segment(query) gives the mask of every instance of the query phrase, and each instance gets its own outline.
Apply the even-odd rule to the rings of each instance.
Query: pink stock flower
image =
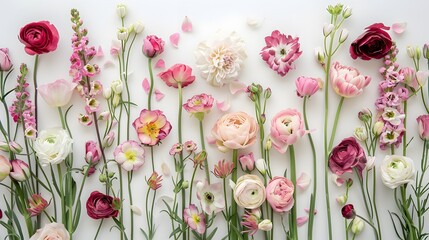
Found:
[[[9,160],[5,157],[1,155],[0,156],[0,182],[4,180],[10,173],[12,169],[12,166]]]
[[[10,161],[10,162],[12,166],[12,170],[9,175],[12,178],[17,181],[23,182],[23,181],[27,180],[30,175],[30,170],[28,164],[21,160],[17,159],[13,160]]]
[[[33,22],[26,25],[20,29],[19,37],[19,41],[25,45],[25,52],[30,55],[42,54],[50,52],[56,50],[59,39],[59,35],[57,30],[54,25],[47,21],[40,21],[38,22]]]
[[[159,77],[170,87],[178,88],[179,83],[180,83],[182,88],[183,88],[193,83],[196,77],[192,75],[192,68],[184,64],[175,64],[167,70],[158,74]]]
[[[144,55],[149,58],[153,58],[157,56],[163,52],[164,50],[164,46],[165,42],[160,38],[154,35],[149,35],[144,39],[143,48],[142,50]]]
[[[200,213],[197,208],[194,204],[190,204],[189,207],[184,209],[183,217],[185,222],[192,230],[194,230],[200,234],[204,233],[206,229],[205,217],[204,213]]]
[[[159,110],[153,110],[153,111],[145,109],[141,111],[140,116],[132,123],[137,132],[138,137],[142,144],[152,146],[156,145],[167,136],[170,132],[172,128],[170,122],[168,122],[164,114]]]
[[[359,71],[356,68],[344,66],[337,62],[336,62],[331,66],[331,70],[330,77],[331,83],[334,90],[337,94],[343,97],[350,98],[358,96],[362,93],[364,88],[370,83],[372,77],[360,75]]]
[[[417,119],[419,130],[419,132],[420,138],[426,141],[429,140],[429,115],[420,115]]]
[[[0,48],[0,71],[8,71],[12,68],[12,64],[10,60],[9,53],[9,52],[8,48]]]
[[[270,135],[272,143],[275,149],[281,153],[285,153],[287,150],[289,145],[293,145],[300,138],[306,134],[304,123],[301,113],[294,109],[286,109],[276,114],[272,120],[271,124]]]
[[[137,170],[143,165],[145,160],[144,155],[145,152],[142,146],[137,142],[133,140],[129,140],[117,146],[114,151],[114,156],[115,160],[124,170],[129,171],[133,170],[133,171]]]
[[[332,173],[340,176],[346,173],[352,173],[354,168],[356,167],[360,176],[365,167],[367,162],[364,150],[361,147],[354,137],[350,137],[342,140],[337,146],[333,148],[331,153],[329,157],[329,167]]]
[[[204,93],[201,94],[197,95],[196,95],[189,99],[187,101],[184,105],[183,103],[183,108],[189,113],[193,115],[199,119],[199,120],[203,120],[204,114],[209,112],[213,106],[214,98],[210,95],[208,95]]]
[[[299,48],[300,48],[299,39],[298,37],[294,38],[292,36],[283,34],[279,31],[275,29],[270,36],[265,37],[265,41],[266,45],[261,51],[261,55],[263,60],[275,71],[282,77],[286,75],[290,70],[295,68],[293,63],[302,53]]]
[[[214,172],[213,172],[216,177],[224,179],[230,175],[234,169],[234,163],[230,161],[226,161],[223,159],[224,160],[219,160],[217,164],[215,164],[214,168]]]
[[[266,188],[266,194],[267,200],[271,206],[274,211],[279,213],[283,213],[290,210],[294,205],[294,200],[293,195],[294,191],[294,187],[293,182],[288,179],[283,177],[275,176],[269,183]]]
[[[155,190],[159,189],[162,185],[161,183],[163,179],[162,180],[162,175],[158,175],[158,173],[157,172],[153,172],[147,181],[148,186],[153,190]]]
[[[255,119],[246,113],[242,112],[232,113],[223,115],[216,123],[213,127],[211,132],[213,136],[216,140],[216,144],[221,152],[225,152],[229,149],[240,149],[245,148],[251,145],[256,141],[256,137],[258,130],[258,126]]]
[[[87,114],[80,114],[78,118],[79,123],[85,126],[89,126],[93,123],[92,116]]]
[[[240,224],[247,230],[242,231],[242,233],[246,233],[252,236],[259,230],[259,225],[258,227],[261,215],[260,217],[260,210],[259,209],[255,209],[251,210],[245,210],[245,215],[244,213],[243,218]]]
[[[101,152],[97,142],[91,141],[87,141],[85,145],[85,153],[86,151],[85,157],[85,161],[89,164],[95,165],[100,161],[101,157]]]
[[[77,85],[77,84],[63,79],[59,79],[51,83],[45,84],[42,85],[38,87],[38,90],[40,94],[47,104],[52,107],[60,107],[64,106],[69,103],[70,100],[72,96],[74,90]]]
[[[297,78],[295,82],[297,95],[302,98],[303,97],[310,97],[314,94],[320,89],[322,88],[323,84],[321,79],[319,78],[314,78],[301,76]]]
[[[30,214],[31,218],[40,214],[46,209],[49,204],[48,203],[41,195],[37,194],[33,194],[31,198],[28,200],[29,208],[27,208],[27,210]]]
[[[255,161],[253,152],[248,153],[250,154],[246,154],[240,155],[238,159],[241,167],[243,171],[250,173],[250,172],[254,170],[255,166]]]

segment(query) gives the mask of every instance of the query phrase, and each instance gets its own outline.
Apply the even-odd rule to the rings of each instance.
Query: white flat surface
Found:
[[[185,100],[196,94],[203,92],[212,94],[218,100],[231,99],[231,111],[244,110],[253,116],[253,106],[245,94],[230,97],[228,88],[213,88],[200,78],[196,67],[193,52],[199,42],[213,36],[217,29],[234,30],[245,40],[248,57],[239,79],[247,84],[256,82],[273,89],[273,96],[268,102],[266,130],[273,115],[283,109],[296,108],[301,111],[302,99],[296,97],[294,80],[299,76],[323,77],[323,72],[314,60],[313,49],[323,45],[322,26],[329,21],[329,15],[325,10],[328,4],[336,4],[336,1],[230,1],[226,0],[208,1],[187,0],[173,1],[129,1],[125,2],[129,10],[126,19],[126,26],[140,19],[146,26],[144,33],[137,38],[131,58],[130,69],[133,73],[129,79],[132,89],[132,101],[140,105],[132,111],[132,119],[136,118],[140,110],[146,106],[146,96],[141,87],[142,80],[148,76],[147,59],[141,54],[142,38],[148,34],[158,35],[166,41],[165,51],[162,55],[167,67],[177,63],[184,63],[193,67],[197,80],[183,91]],[[89,33],[90,45],[102,46],[105,56],[100,62],[101,67],[106,60],[114,60],[108,55],[112,39],[116,39],[116,29],[121,23],[116,14],[116,1],[3,1],[0,19],[2,23],[0,47],[8,47],[16,68],[23,61],[32,69],[34,59],[26,54],[17,37],[20,27],[32,21],[48,20],[58,28],[60,36],[59,48],[54,52],[41,56],[38,77],[40,85],[61,78],[68,79],[69,57],[71,53],[70,40],[72,33],[70,20],[70,8],[77,8]],[[382,79],[378,72],[381,61],[353,61],[348,54],[348,45],[364,31],[365,27],[377,22],[382,22],[389,26],[397,22],[408,22],[407,30],[401,36],[390,32],[400,50],[397,62],[402,66],[412,66],[412,61],[406,56],[405,49],[408,44],[420,46],[429,41],[426,18],[429,2],[424,0],[412,1],[350,1],[343,2],[353,7],[353,15],[344,25],[350,32],[348,39],[335,58],[344,64],[356,67],[364,74],[372,77],[372,82],[362,95],[354,99],[345,101],[338,132],[335,142],[352,135],[354,127],[358,125],[357,112],[364,107],[374,110],[374,102],[377,97],[377,83]],[[296,69],[283,78],[267,67],[259,54],[264,44],[264,37],[277,29],[284,33],[299,37],[303,54],[296,62]],[[327,239],[327,227],[323,182],[323,93],[319,92],[310,99],[308,112],[311,128],[316,129],[314,136],[318,153],[318,167],[319,171],[317,203],[318,214],[315,219],[314,239]],[[173,170],[173,164],[168,154],[168,148],[177,141],[177,90],[166,86],[156,77],[156,87],[167,95],[161,102],[154,101],[154,108],[162,109],[173,125],[173,131],[160,147],[156,147],[156,169],[160,170],[161,163],[166,162]],[[75,119],[83,109],[81,100],[75,93],[70,121],[75,138],[75,163],[77,167],[84,163],[83,156],[85,140],[96,139],[93,127],[86,128],[79,125]],[[388,211],[397,211],[393,197],[393,191],[386,189],[378,179],[377,200],[384,239],[396,239]],[[345,190],[330,184],[334,239],[344,239],[344,223],[335,198]],[[135,204],[144,209],[144,197],[146,190],[145,176],[149,176],[151,167],[149,161],[135,175],[132,187]],[[310,147],[306,138],[296,144],[298,174],[304,171],[312,173]],[[82,218],[74,239],[92,239],[99,222],[89,218],[83,208]],[[40,99],[40,129],[59,125],[56,109],[50,108]],[[157,214],[164,207],[160,203],[156,207],[155,221],[158,227],[155,239],[167,239],[170,232],[169,218],[165,213]],[[409,138],[416,136],[417,128],[414,119],[424,112],[420,99],[414,98],[409,103]],[[288,156],[272,151],[273,175],[281,175],[289,165]],[[197,121],[184,113],[184,140],[192,139],[199,143],[198,132],[195,128]],[[356,180],[349,197],[359,213],[365,213],[358,185]],[[102,70],[98,78],[104,85],[118,78],[117,66]],[[309,206],[310,190],[298,193],[298,216],[305,215],[304,209]],[[91,191],[103,189],[97,180],[97,176],[89,179],[81,199],[84,204]],[[98,239],[118,239],[118,230],[109,231],[114,221],[107,220]],[[409,156],[419,163],[422,142],[416,137],[409,146]],[[209,135],[212,125],[223,114],[215,109],[205,119],[205,135]],[[221,158],[230,159],[231,154],[221,154],[215,146],[208,146],[211,166]],[[182,33],[180,26],[186,14],[192,20],[194,28],[193,33]],[[136,239],[143,239],[138,228],[146,229],[145,216],[135,216]],[[214,239],[221,239],[226,232],[224,219],[219,215],[215,225],[220,227]],[[180,32],[179,49],[174,49],[167,38],[174,32]],[[261,27],[252,30],[246,23],[248,17],[263,19]],[[166,178],[158,196],[171,194],[171,183]],[[284,239],[279,217],[276,217],[275,239]],[[339,98],[332,91],[330,99],[331,120]],[[368,225],[365,230],[357,239],[373,239],[374,235]],[[306,239],[307,225],[299,229],[301,239]],[[259,156],[259,148],[255,145],[243,152],[255,151],[255,155]],[[13,87],[17,69],[10,77],[9,87]],[[378,166],[385,153],[379,151],[376,162]],[[191,169],[187,167],[186,176],[190,179]],[[255,239],[261,239],[262,235],[257,234]],[[132,138],[137,139],[132,128]],[[4,230],[0,229],[0,236],[4,235]],[[129,227],[129,218],[124,224]],[[123,204],[128,207],[127,198]],[[107,156],[113,157],[110,151]],[[1,199],[0,207],[4,206]]]

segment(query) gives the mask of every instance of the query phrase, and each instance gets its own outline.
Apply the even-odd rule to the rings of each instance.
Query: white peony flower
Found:
[[[202,77],[213,86],[220,87],[233,81],[237,80],[240,71],[243,67],[243,62],[247,57],[244,46],[244,41],[234,32],[228,33],[218,32],[217,36],[211,41],[205,41],[200,43],[196,51],[196,57],[197,59],[196,63],[201,72]]]
[[[39,134],[34,143],[34,149],[43,167],[44,166],[53,165],[61,163],[72,151],[72,147],[73,141],[66,130],[59,128],[51,128],[53,129],[42,130]]]
[[[394,189],[400,186],[414,181],[416,171],[414,167],[413,160],[407,157],[396,155],[387,155],[384,159],[381,165],[381,175],[382,181],[388,188]]]

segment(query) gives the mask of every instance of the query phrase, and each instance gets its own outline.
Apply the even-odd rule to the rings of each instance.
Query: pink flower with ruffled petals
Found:
[[[358,96],[362,93],[364,88],[370,83],[372,77],[361,75],[357,69],[352,67],[343,66],[339,62],[335,62],[331,67],[330,76],[331,83],[334,90],[337,94],[343,97],[350,98]]]
[[[337,146],[333,148],[331,153],[329,157],[329,167],[332,173],[340,176],[346,173],[352,173],[355,167],[360,175],[361,175],[364,168],[365,168],[367,160],[364,151],[354,137],[350,137],[342,140]]]
[[[294,38],[292,36],[283,34],[279,31],[275,29],[270,36],[265,37],[266,46],[261,50],[261,54],[262,58],[269,66],[271,68],[279,74],[279,75],[284,76],[290,71],[288,70],[294,69],[293,63],[302,53],[299,48],[300,48],[299,39],[298,37]]]
[[[114,158],[117,163],[126,171],[137,170],[143,165],[145,160],[144,155],[145,152],[142,146],[137,142],[133,140],[129,140],[129,141],[123,143],[117,146],[114,151]]]
[[[89,164],[96,165],[100,160],[101,156],[101,152],[99,147],[97,143],[93,141],[87,141],[85,145],[85,153],[86,151],[85,157],[85,161]]]
[[[214,172],[213,172],[216,177],[224,179],[230,175],[234,169],[234,163],[230,161],[226,161],[223,159],[224,160],[219,160],[217,164],[215,164],[214,168]]]
[[[33,194],[28,203],[29,204],[29,208],[27,208],[27,210],[30,214],[31,217],[36,216],[42,213],[46,208],[49,204],[48,203],[41,195],[37,194]]]
[[[259,229],[260,211],[259,209],[255,209],[248,211],[249,210],[245,210],[245,215],[244,213],[243,218],[240,224],[247,230],[242,231],[242,233],[247,233],[251,236],[255,234]]]
[[[189,207],[184,209],[183,217],[185,222],[189,227],[190,229],[194,230],[200,234],[204,233],[206,229],[205,217],[204,213],[200,213],[197,208],[194,204],[190,204]]]
[[[144,39],[143,48],[142,50],[144,55],[149,58],[153,58],[157,56],[163,52],[164,50],[164,46],[165,42],[160,38],[154,35],[149,35]]]
[[[171,130],[171,124],[167,120],[165,116],[162,111],[158,110],[149,110],[145,109],[141,111],[140,116],[132,123],[137,132],[138,137],[142,144],[152,146],[156,145],[162,140],[167,137]]]
[[[281,153],[285,153],[287,150],[289,145],[293,145],[296,141],[307,133],[304,126],[304,122],[301,113],[294,109],[286,109],[276,114],[272,120],[271,125],[270,133],[272,144],[275,149]]]
[[[175,64],[167,70],[157,75],[170,87],[178,88],[178,84],[180,83],[182,88],[187,86],[193,83],[196,77],[192,75],[192,68],[184,64]]]
[[[187,101],[184,105],[183,103],[183,108],[188,112],[195,115],[197,117],[198,117],[198,113],[204,113],[202,114],[209,112],[213,106],[214,98],[210,95],[203,93],[202,94],[196,95],[189,99]]]
[[[309,97],[316,93],[319,89],[321,89],[323,84],[321,79],[319,78],[314,78],[301,76],[300,78],[299,76],[295,82],[297,95],[302,98],[303,97]]]
[[[243,171],[249,173],[254,170],[255,166],[255,161],[253,152],[248,153],[250,154],[244,154],[239,156],[238,159],[241,167]]]
[[[294,186],[291,180],[283,177],[275,176],[266,187],[266,194],[267,200],[271,206],[274,211],[279,213],[283,213],[290,210],[294,205],[294,200],[293,196],[294,190]]]

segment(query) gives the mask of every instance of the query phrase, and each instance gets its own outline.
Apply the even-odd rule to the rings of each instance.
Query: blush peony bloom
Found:
[[[164,46],[165,42],[160,38],[154,35],[148,35],[144,40],[143,46],[142,50],[144,55],[149,58],[153,58],[161,54],[164,50]]]
[[[394,189],[400,186],[405,184],[412,183],[414,180],[416,172],[414,165],[413,160],[407,157],[396,155],[386,155],[380,167],[381,174],[381,178],[384,185],[392,189]]]
[[[345,173],[352,173],[354,168],[356,167],[359,173],[362,174],[362,170],[366,167],[366,157],[364,151],[354,137],[350,137],[342,140],[337,146],[333,148],[329,157],[329,167],[332,173],[338,175],[342,175]]]
[[[237,80],[239,74],[243,66],[243,62],[247,57],[244,46],[244,41],[238,36],[236,32],[232,32],[228,34],[220,32],[217,35],[212,41],[204,41],[199,44],[196,53],[196,63],[201,72],[201,76],[212,85],[216,87],[220,87],[233,81]]]
[[[19,37],[19,41],[25,45],[25,52],[30,55],[41,54],[47,53],[56,50],[59,39],[59,35],[57,30],[54,25],[47,21],[41,21],[39,22],[33,22],[26,25],[20,29]]]
[[[10,173],[12,169],[12,165],[11,164],[7,158],[1,155],[0,156],[0,182],[4,180]]]
[[[237,181],[234,188],[233,193],[235,202],[240,206],[247,209],[255,209],[261,206],[265,202],[266,196],[266,191],[264,185],[261,180],[257,175],[246,174],[240,177]]]
[[[13,179],[21,182],[26,181],[31,174],[30,172],[29,165],[23,161],[18,159],[17,159],[10,161],[10,163],[12,165],[12,169],[10,172],[9,176]]]
[[[189,227],[190,229],[194,230],[200,234],[203,234],[206,230],[205,216],[204,213],[200,213],[197,208],[194,204],[190,204],[189,207],[184,209],[183,217],[185,222]]]
[[[63,79],[59,79],[51,83],[45,84],[38,87],[38,90],[40,94],[44,100],[49,106],[54,107],[60,107],[64,106],[69,103],[70,100],[72,96],[74,90],[77,85],[77,84],[70,81],[67,81]]]
[[[364,60],[376,59],[380,59],[387,55],[391,49],[392,45],[392,40],[390,36],[386,31],[390,29],[390,28],[381,23],[376,23],[371,25],[366,28],[366,32],[361,35],[351,44],[350,49],[350,54],[353,59],[360,58]]]
[[[187,86],[193,83],[196,77],[192,75],[192,68],[184,64],[175,64],[167,70],[158,74],[159,77],[170,87],[178,88],[178,84],[180,83],[182,88]]]
[[[42,228],[37,230],[36,233],[28,240],[68,240],[70,239],[70,235],[68,231],[66,229],[63,224],[54,222],[47,224]]]
[[[114,158],[117,163],[125,170],[127,171],[138,170],[144,163],[145,157],[144,159],[144,154],[145,152],[142,146],[137,142],[133,140],[129,140],[117,146],[114,151]]]
[[[0,48],[0,71],[8,71],[12,68],[12,64],[10,59],[9,54],[8,48]]]
[[[293,192],[294,194],[294,187],[293,183],[289,179],[282,177],[277,176],[272,179],[266,188],[266,192],[267,200],[271,206],[274,211],[279,213],[283,213],[290,210],[294,204]]]
[[[422,115],[417,118],[417,119],[419,130],[419,134],[421,139],[426,140],[426,141],[429,140],[429,115]]]
[[[104,218],[117,217],[119,212],[120,206],[120,200],[116,198],[114,199],[113,197],[109,196],[97,191],[93,191],[90,195],[86,203],[86,207],[88,216],[94,219],[100,219]]]
[[[36,216],[40,214],[46,209],[49,204],[48,203],[41,195],[37,194],[33,194],[28,203],[29,207],[27,210],[30,214],[31,217]]]
[[[294,109],[286,109],[276,114],[272,120],[271,124],[270,135],[272,143],[275,149],[281,153],[285,153],[287,150],[289,145],[293,145],[300,138],[306,134],[304,123],[301,113]]]
[[[213,136],[216,140],[216,144],[221,152],[225,152],[229,149],[240,149],[245,148],[251,145],[256,141],[256,137],[258,129],[258,126],[255,119],[247,114],[243,112],[234,113],[226,114],[219,119],[214,126],[211,131]]]
[[[331,66],[330,77],[331,83],[334,90],[337,94],[343,97],[350,98],[358,96],[362,93],[364,88],[370,83],[372,77],[360,75],[359,71],[355,68],[344,66],[337,62],[336,62]]]
[[[40,163],[44,166],[59,164],[72,152],[73,142],[66,130],[58,128],[51,128],[53,129],[42,130],[39,134],[34,143],[34,149],[39,159]]]
[[[200,201],[202,209],[205,213],[210,215],[211,214],[220,212],[225,208],[225,204],[222,185],[223,184],[219,183],[209,184],[206,180],[203,184],[203,182],[198,182],[196,186],[197,188],[197,197]]]
[[[282,77],[286,75],[290,70],[295,68],[293,63],[302,53],[299,48],[300,48],[299,39],[298,37],[294,38],[292,36],[283,34],[276,30],[271,33],[271,36],[265,37],[265,41],[266,45],[261,51],[261,55],[263,60],[268,64],[270,68],[277,72]]]
[[[183,103],[183,108],[189,113],[193,115],[201,121],[204,117],[205,113],[209,112],[213,106],[214,98],[210,95],[203,93],[202,94],[196,95],[189,99],[187,101],[184,105]]]
[[[138,137],[142,144],[152,146],[156,145],[162,140],[167,137],[171,130],[171,124],[167,120],[164,114],[159,110],[153,110],[153,111],[145,109],[141,111],[139,118],[138,118],[132,123],[137,132]]]
[[[301,76],[297,78],[295,82],[297,95],[302,98],[303,97],[310,97],[314,94],[320,89],[322,89],[323,83],[321,79],[319,78],[314,78]]]

